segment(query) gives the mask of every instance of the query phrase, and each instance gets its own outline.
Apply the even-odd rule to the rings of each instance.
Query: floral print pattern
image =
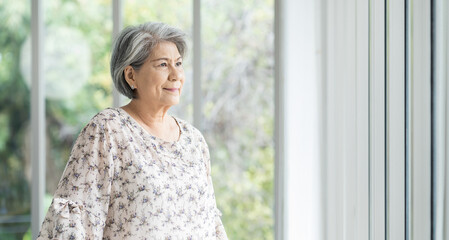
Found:
[[[208,147],[201,133],[185,121],[175,118],[180,128],[180,137],[178,141],[168,142],[151,135],[146,131],[122,108],[108,108],[97,114],[82,130],[72,150],[71,155],[57,188],[51,205],[46,216],[38,239],[209,239],[227,239],[216,204],[210,172],[210,163]]]

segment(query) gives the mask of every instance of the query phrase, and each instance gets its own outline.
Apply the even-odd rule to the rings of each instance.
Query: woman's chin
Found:
[[[180,102],[179,99],[179,97],[172,97],[169,99],[164,99],[166,100],[162,101],[162,105],[171,106],[169,107],[176,105]]]

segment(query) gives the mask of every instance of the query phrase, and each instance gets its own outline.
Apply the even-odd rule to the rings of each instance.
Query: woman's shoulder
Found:
[[[193,125],[187,121],[179,118],[178,117],[174,117],[178,123],[181,129],[182,133],[183,134],[184,134],[188,137],[190,137],[196,139],[201,142],[204,141],[204,137],[200,130]]]
[[[119,123],[123,117],[121,112],[119,108],[107,108],[103,110],[94,115],[91,119],[88,124],[94,123],[95,124],[104,124]]]
[[[94,129],[98,131],[102,131],[106,130],[110,128],[114,128],[117,124],[120,124],[122,117],[118,108],[107,108],[95,114],[85,126],[82,132],[84,132],[91,129],[92,130]]]

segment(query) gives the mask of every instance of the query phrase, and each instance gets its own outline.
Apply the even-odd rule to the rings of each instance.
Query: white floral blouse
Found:
[[[175,119],[180,127],[180,137],[178,141],[168,142],[151,135],[146,131],[129,115],[122,108],[108,108],[96,115],[81,132],[72,150],[71,155],[57,188],[51,205],[46,216],[38,239],[202,239],[228,239],[220,218],[221,214],[216,205],[210,172],[210,163],[208,147],[201,133],[191,125],[181,119]]]

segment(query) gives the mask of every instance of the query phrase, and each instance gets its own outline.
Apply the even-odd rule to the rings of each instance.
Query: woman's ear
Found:
[[[124,71],[124,75],[125,79],[131,88],[133,89],[137,88],[137,83],[135,79],[135,71],[133,67],[129,65],[130,66],[125,67]]]

